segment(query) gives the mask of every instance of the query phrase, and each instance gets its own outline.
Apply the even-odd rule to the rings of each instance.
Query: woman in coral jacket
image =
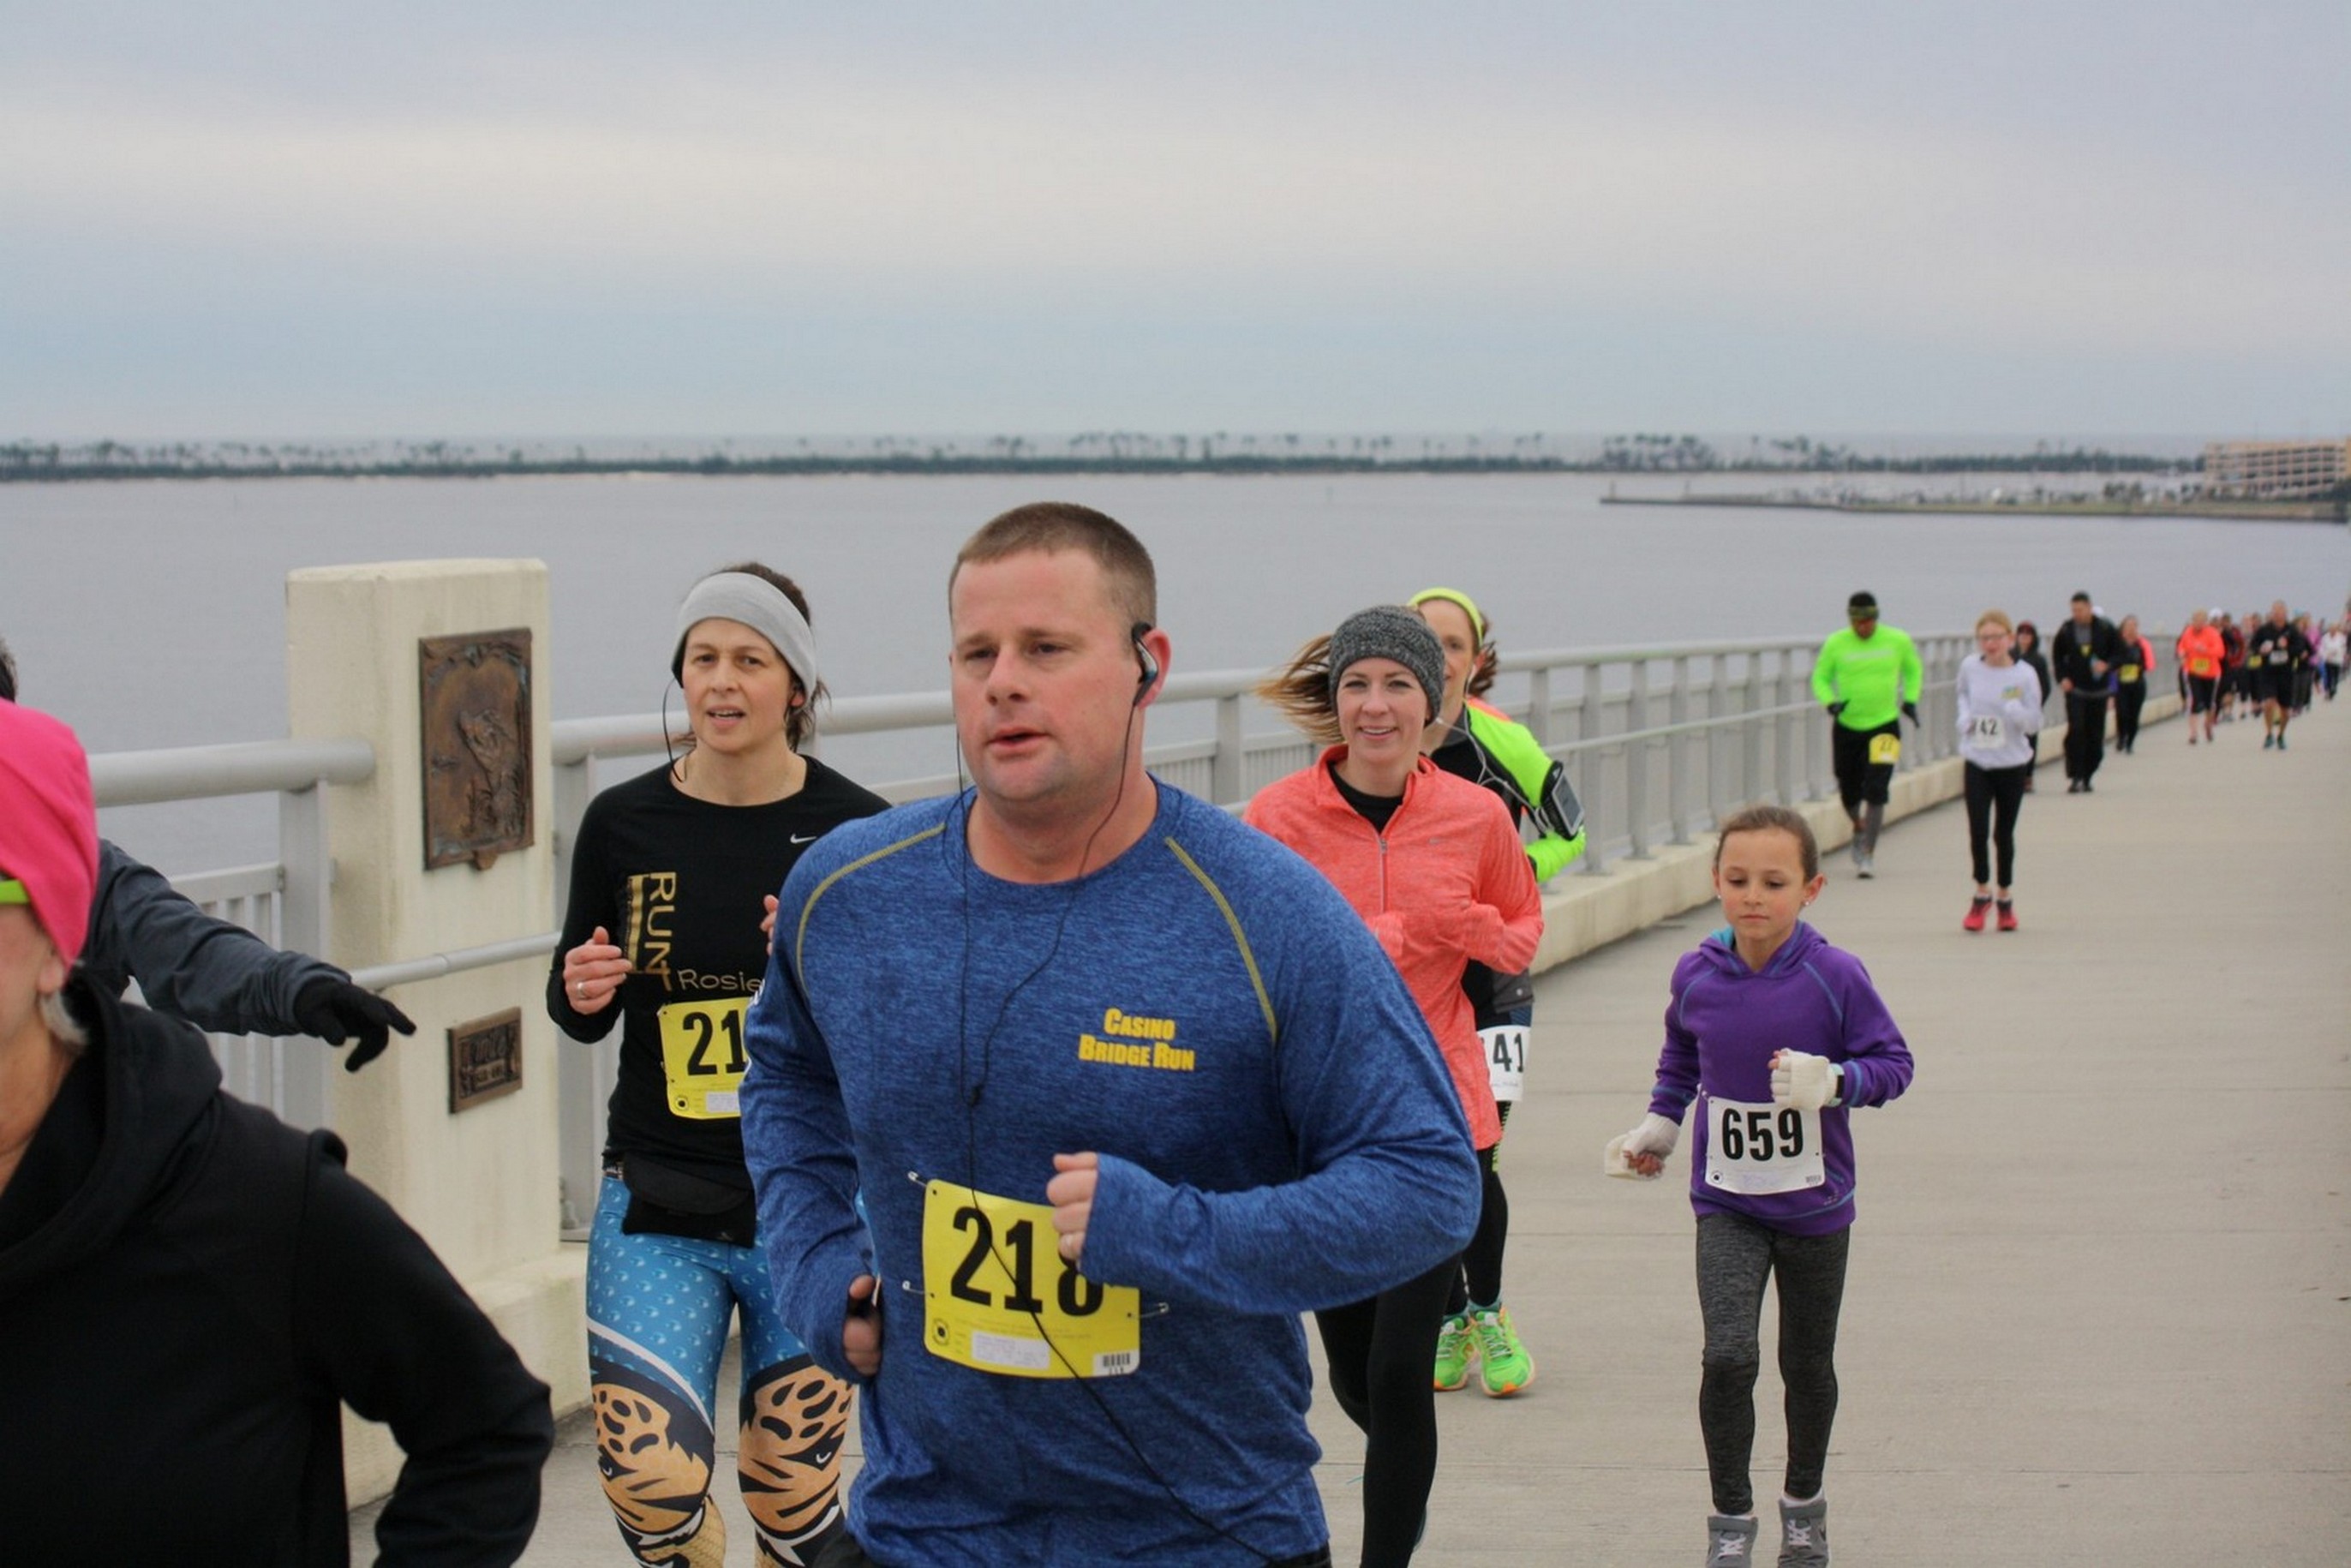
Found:
[[[1378,936],[1417,1001],[1448,1067],[1481,1160],[1489,1160],[1501,1133],[1484,1050],[1461,977],[1471,959],[1512,974],[1531,964],[1542,932],[1541,899],[1525,851],[1506,809],[1490,792],[1436,768],[1419,750],[1425,727],[1442,705],[1445,666],[1441,646],[1420,616],[1399,606],[1363,610],[1307,647],[1259,693],[1313,737],[1332,744],[1310,767],[1261,790],[1249,806],[1248,821],[1287,844],[1323,872]],[[1372,1300],[1317,1315],[1335,1397],[1366,1435],[1364,1568],[1408,1563],[1422,1526],[1436,1465],[1437,1436],[1428,1354],[1459,1266],[1458,1258]]]

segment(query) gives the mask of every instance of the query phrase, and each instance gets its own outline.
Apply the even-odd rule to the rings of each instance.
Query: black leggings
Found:
[[[1461,1315],[1471,1303],[1490,1307],[1500,1302],[1502,1296],[1502,1272],[1509,1222],[1509,1202],[1499,1172],[1499,1144],[1478,1154],[1484,1180],[1478,1227],[1461,1258],[1461,1268],[1447,1296],[1445,1311],[1447,1316]],[[1506,1126],[1510,1102],[1500,1102],[1497,1106]]]
[[[1765,1278],[1776,1275],[1779,1324],[1778,1361],[1785,1392],[1788,1451],[1785,1490],[1792,1499],[1808,1500],[1821,1492],[1831,1431],[1838,1399],[1834,1352],[1848,1253],[1849,1228],[1821,1237],[1791,1236],[1738,1216],[1712,1212],[1697,1221],[1697,1281],[1705,1333],[1699,1411],[1716,1513],[1740,1516],[1754,1511],[1750,1468],[1755,1427],[1753,1388],[1760,1371],[1760,1319]]]
[[[2012,886],[2014,864],[2014,828],[2032,764],[2025,763],[2005,768],[1986,768],[1970,761],[1964,770],[1965,798],[1974,877],[1979,885],[1991,883],[2003,889]],[[1995,884],[1987,851],[1988,835],[1998,854],[1998,877]]]
[[[1430,1358],[1447,1292],[1458,1281],[1459,1260],[1449,1257],[1444,1263],[1370,1300],[1315,1313],[1328,1364],[1330,1390],[1343,1409],[1367,1437],[1363,1489],[1364,1514],[1362,1568],[1400,1568],[1409,1563],[1421,1531],[1436,1469],[1438,1445]]]
[[[2116,738],[2118,748],[2128,749],[2133,746],[2140,727],[2141,714],[2147,696],[2147,682],[2119,683],[2115,693]]]

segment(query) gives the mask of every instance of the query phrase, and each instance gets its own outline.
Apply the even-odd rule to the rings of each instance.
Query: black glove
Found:
[[[1916,703],[1907,701],[1901,704],[1901,713],[1916,726],[1921,725],[1920,717]]]
[[[1833,718],[1840,715],[1847,706],[1845,699],[1827,704],[1825,712]]]
[[[340,1046],[349,1037],[354,1043],[345,1063],[346,1071],[356,1071],[387,1050],[391,1030],[413,1036],[416,1025],[388,1000],[343,979],[321,977],[306,985],[295,999],[294,1016],[304,1031],[331,1045]]]

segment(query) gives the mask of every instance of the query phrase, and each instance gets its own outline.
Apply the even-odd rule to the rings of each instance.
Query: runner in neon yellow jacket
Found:
[[[1468,596],[1454,590],[1433,587],[1409,601],[1436,632],[1446,660],[1444,701],[1422,744],[1438,767],[1496,792],[1519,823],[1532,816],[1539,836],[1526,847],[1538,882],[1549,879],[1583,852],[1586,842],[1582,808],[1561,764],[1551,758],[1527,728],[1478,697],[1494,679],[1495,657],[1490,624]],[[1462,1388],[1469,1380],[1472,1358],[1482,1391],[1496,1398],[1514,1394],[1532,1380],[1535,1367],[1501,1301],[1502,1264],[1508,1228],[1508,1204],[1498,1169],[1499,1145],[1481,1154],[1485,1187],[1479,1228],[1463,1256],[1463,1278],[1455,1287],[1439,1335],[1433,1382],[1440,1392]],[[1497,1088],[1516,1082],[1502,1071],[1499,1058],[1508,1056],[1522,1073],[1533,997],[1527,975],[1503,976],[1472,962],[1461,982],[1497,1064]],[[1506,1125],[1511,1100],[1498,1098],[1498,1108]]]
[[[1813,693],[1834,720],[1832,758],[1843,807],[1853,825],[1852,853],[1856,874],[1865,878],[1874,876],[1874,853],[1899,750],[1899,718],[1920,722],[1917,706],[1923,685],[1923,669],[1913,640],[1900,629],[1880,623],[1877,602],[1864,590],[1850,596],[1847,626],[1828,636],[1816,657],[1811,680]]]

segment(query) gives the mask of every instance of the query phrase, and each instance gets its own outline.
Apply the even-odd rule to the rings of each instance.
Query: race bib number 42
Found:
[[[723,1119],[739,1116],[739,1087],[747,1064],[744,1031],[747,998],[733,998],[672,1003],[662,1008],[658,1014],[666,1097],[672,1113],[686,1119]]]
[[[1522,1096],[1529,1030],[1524,1026],[1507,1024],[1479,1030],[1486,1047],[1492,1092],[1497,1102],[1512,1103]]]
[[[1708,1186],[1730,1194],[1761,1195],[1796,1191],[1824,1185],[1825,1172],[1818,1111],[1767,1103],[1750,1103],[1709,1096],[1706,1099],[1708,1135],[1706,1178]]]
[[[2007,743],[2007,727],[2005,718],[2000,714],[1983,714],[1971,716],[1967,727],[1963,741],[1967,749],[1986,752],[2001,750]]]
[[[923,1225],[926,1349],[934,1355],[982,1372],[1034,1378],[1096,1377],[1133,1374],[1140,1364],[1140,1293],[1134,1288],[1097,1284],[1060,1256],[1051,1207],[976,1192],[970,1186],[934,1180],[925,1184]]]

